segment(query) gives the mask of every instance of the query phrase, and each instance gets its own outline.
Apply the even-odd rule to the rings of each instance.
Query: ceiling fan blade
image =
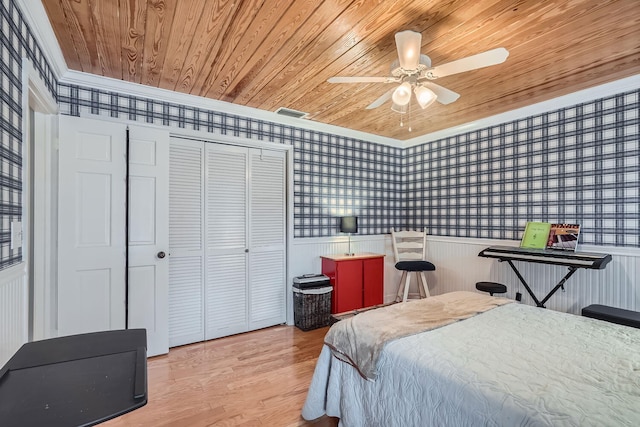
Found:
[[[432,90],[437,96],[437,101],[442,104],[446,105],[451,103],[457,100],[461,95],[446,88],[431,82],[427,81],[420,84]]]
[[[332,77],[327,80],[327,82],[332,83],[389,83],[397,81],[395,78],[391,77]]]
[[[505,61],[509,54],[506,48],[497,48],[488,51],[437,66],[428,71],[428,75],[431,77],[438,78],[472,70],[499,64]]]
[[[380,106],[390,99],[392,95],[396,88],[393,88],[381,96],[365,108],[366,109],[372,109],[376,108]]]

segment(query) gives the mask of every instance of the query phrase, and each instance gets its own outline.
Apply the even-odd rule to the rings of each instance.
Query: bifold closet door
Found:
[[[206,194],[205,198],[206,244],[205,295],[205,338],[210,339],[242,332],[248,331],[248,303],[247,262],[249,249],[247,240],[248,228],[248,152],[247,148],[218,144],[206,144]]]
[[[204,144],[171,138],[169,157],[169,302],[169,346],[172,347],[204,340],[204,304],[203,299],[204,267],[204,219],[204,182],[205,176],[203,166]]]
[[[206,222],[207,260],[205,294],[206,339],[210,339],[284,323],[286,319],[285,306],[286,296],[285,273],[286,233],[285,152],[210,144],[206,147]]]
[[[283,323],[286,318],[286,154],[282,152],[172,138],[170,153],[170,255],[169,314],[170,346],[211,339]]]
[[[286,258],[286,194],[285,190],[286,168],[286,157],[284,152],[250,150],[250,182],[249,189],[250,193],[249,276],[249,325],[252,330],[286,322],[285,308],[286,302]]]

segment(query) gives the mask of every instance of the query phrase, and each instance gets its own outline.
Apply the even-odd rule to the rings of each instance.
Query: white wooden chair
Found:
[[[421,298],[429,297],[430,295],[426,278],[424,274],[425,271],[435,271],[435,266],[430,262],[425,260],[426,256],[426,230],[420,231],[395,231],[392,227],[391,231],[394,254],[396,263],[395,268],[403,272],[398,288],[396,301],[407,301],[408,294],[410,283],[411,273],[417,273],[418,286]]]

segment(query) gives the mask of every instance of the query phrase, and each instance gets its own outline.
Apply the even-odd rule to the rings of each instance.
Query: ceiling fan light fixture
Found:
[[[504,48],[497,48],[432,67],[430,57],[420,53],[422,38],[421,32],[405,30],[395,34],[398,59],[392,62],[389,77],[344,77],[336,76],[328,79],[328,83],[394,83],[400,85],[391,88],[366,107],[367,110],[377,108],[391,99],[392,103],[391,110],[400,114],[400,127],[404,124],[404,118],[409,119],[411,115],[411,98],[415,92],[416,100],[422,109],[426,109],[437,100],[440,104],[447,105],[457,100],[461,95],[431,81],[438,78],[499,64],[505,61],[510,53]]]
[[[420,59],[421,39],[421,33],[407,30],[395,34],[396,45],[399,59],[400,67],[406,70],[416,70],[418,67]]]
[[[396,88],[392,95],[392,99],[394,103],[400,106],[406,106],[410,102],[411,96],[411,86],[408,82],[404,82]]]
[[[392,104],[391,109],[395,112],[399,113],[400,114],[406,114],[408,110],[408,104],[402,105],[397,104],[394,102],[392,102]]]
[[[414,90],[415,95],[418,102],[421,108],[424,109],[431,105],[437,99],[437,95],[430,89],[423,86],[416,86]]]

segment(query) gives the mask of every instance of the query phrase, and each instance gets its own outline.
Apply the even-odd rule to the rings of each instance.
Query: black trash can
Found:
[[[318,275],[305,275],[294,278],[293,289],[294,319],[295,326],[304,331],[307,331],[330,325],[332,287],[327,276],[320,274]]]

